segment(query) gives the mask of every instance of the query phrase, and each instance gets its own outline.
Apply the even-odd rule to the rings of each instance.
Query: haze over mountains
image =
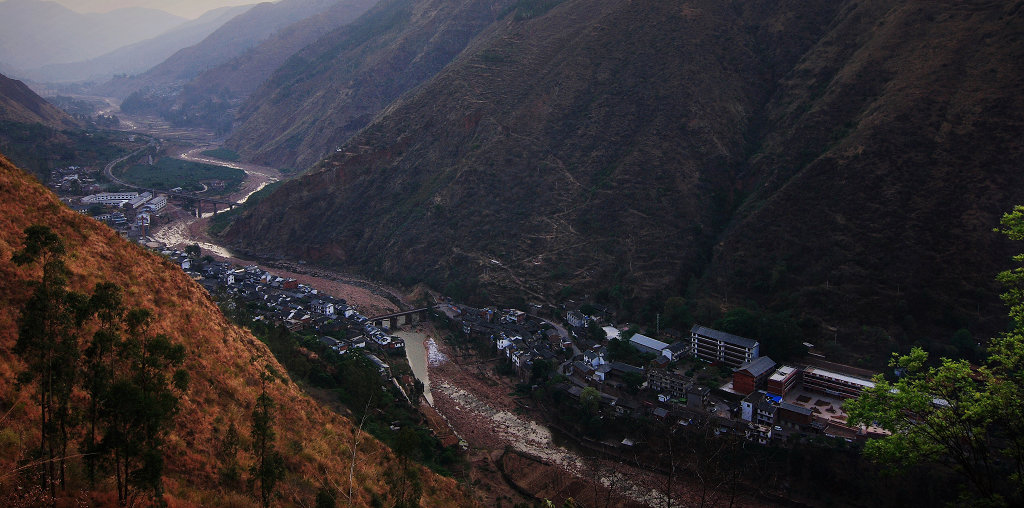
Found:
[[[36,69],[46,65],[75,62],[94,58],[127,45],[154,37],[184,23],[184,19],[155,9],[127,8],[100,14],[81,14],[66,8],[55,2],[35,0],[7,0],[0,3],[0,61],[14,69]]]
[[[184,84],[201,73],[231,60],[288,25],[321,13],[336,4],[338,0],[283,0],[277,3],[262,3],[232,19],[200,42],[192,46],[182,49],[160,64],[139,75],[116,79],[95,89],[95,93],[122,98],[141,90],[152,90],[164,95],[178,92]]]
[[[225,7],[234,7],[253,4],[252,0],[55,0],[70,9],[85,13],[94,12],[107,12],[113,9],[129,7],[141,7],[162,10],[183,18],[194,19],[214,9]]]
[[[25,77],[42,82],[106,81],[118,74],[135,74],[145,71],[162,62],[180,49],[193,45],[201,41],[229,20],[251,8],[251,4],[212,10],[195,20],[186,22],[154,37],[119,48],[105,54],[83,61],[46,65],[38,68],[28,69],[21,72]]]

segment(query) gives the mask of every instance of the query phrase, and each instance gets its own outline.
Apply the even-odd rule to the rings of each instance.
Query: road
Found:
[[[127,159],[135,156],[146,149],[142,148],[120,158],[110,162],[104,167],[104,172],[111,181],[118,184],[132,188],[139,188],[114,176],[112,170],[115,165]]]
[[[202,152],[217,148],[214,144],[191,149],[173,157],[185,161],[226,167],[244,171],[247,176],[239,191],[231,195],[232,201],[241,204],[245,203],[252,195],[270,184],[279,181],[283,175],[275,168],[248,163],[226,161],[202,155]]]

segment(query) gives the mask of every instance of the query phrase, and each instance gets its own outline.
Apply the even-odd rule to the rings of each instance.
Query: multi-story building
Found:
[[[876,385],[871,381],[852,376],[815,367],[807,367],[803,372],[803,389],[820,392],[827,395],[845,398],[855,398],[866,388],[874,387]]]
[[[757,341],[698,325],[694,325],[691,331],[691,353],[697,358],[710,362],[721,362],[730,367],[736,368],[759,357],[759,345]]]
[[[743,394],[748,394],[753,392],[759,388],[763,388],[765,381],[775,367],[775,362],[766,356],[762,356],[744,364],[733,373],[733,389],[737,392]]]
[[[681,399],[687,397],[687,390],[690,380],[681,373],[672,369],[651,367],[648,371],[648,387],[659,392],[665,393],[675,399]]]
[[[787,365],[783,365],[776,370],[768,379],[767,384],[767,392],[784,397],[793,387],[799,383],[801,370],[795,367]]]
[[[83,197],[80,201],[85,204],[107,204],[120,206],[134,199],[138,198],[139,194],[136,192],[124,192],[114,193],[104,192]]]

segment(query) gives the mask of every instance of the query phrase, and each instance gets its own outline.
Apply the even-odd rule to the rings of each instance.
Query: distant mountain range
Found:
[[[883,360],[887,352],[923,340],[941,344],[962,327],[982,337],[1005,326],[994,275],[1009,263],[1010,247],[992,231],[1002,213],[1024,200],[1024,145],[1019,140],[1024,116],[1024,39],[1015,36],[1024,22],[1024,7],[1006,2],[906,2],[895,0],[694,2],[519,1],[391,0],[291,57],[244,106],[229,146],[261,161],[302,166],[327,153],[332,154],[304,177],[287,183],[227,229],[226,238],[249,251],[347,267],[399,282],[427,281],[436,287],[482,301],[504,298],[564,298],[594,294],[651,319],[668,296],[684,296],[695,314],[711,318],[738,305],[791,315],[811,340],[826,337],[837,354],[865,354]]]
[[[261,3],[229,21],[198,43],[177,52],[166,60],[145,72],[134,76],[118,78],[96,88],[94,93],[107,96],[123,98],[134,92],[142,90],[154,91],[163,95],[170,95],[178,92],[186,83],[205,71],[220,65],[240,55],[281,29],[293,23],[324,12],[339,0],[283,0],[276,3]]]
[[[120,9],[101,14],[79,14],[54,2],[37,0],[7,0],[0,3],[0,62],[12,69],[18,70],[37,69],[46,65],[77,62],[98,57],[122,47],[152,38],[180,25],[186,20],[159,10],[135,8]]]
[[[53,83],[87,81],[106,81],[118,74],[139,74],[159,64],[179,50],[198,43],[228,21],[252,7],[248,6],[227,7],[211,11],[195,20],[186,22],[152,38],[137,42],[85,61],[47,65],[22,71],[20,75],[35,81]]]
[[[343,0],[335,3],[325,10],[281,28],[255,46],[219,65],[204,70],[186,83],[156,80],[153,86],[148,86],[129,95],[121,106],[125,109],[159,114],[180,125],[195,125],[227,131],[233,125],[236,107],[263,83],[290,56],[324,35],[354,20],[374,4],[378,0]]]

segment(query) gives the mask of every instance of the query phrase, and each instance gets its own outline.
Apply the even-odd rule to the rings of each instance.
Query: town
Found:
[[[587,306],[568,304],[572,310],[534,304],[526,310],[470,307],[442,298],[432,307],[368,318],[343,300],[333,298],[293,279],[279,277],[255,265],[243,266],[200,258],[197,245],[184,251],[156,248],[211,292],[235,302],[248,302],[255,313],[253,320],[283,326],[293,332],[315,332],[323,345],[338,354],[360,353],[374,364],[385,382],[390,382],[392,357],[404,357],[405,341],[391,331],[433,318],[503,361],[510,369],[507,373],[520,382],[537,381],[538,371],[555,380],[552,386],[577,401],[596,391],[599,411],[618,418],[673,422],[682,427],[700,424],[713,426],[716,434],[736,435],[759,444],[804,440],[816,436],[854,442],[887,434],[882,428],[847,425],[842,401],[859,395],[864,388],[873,386],[872,372],[827,361],[810,351],[801,362],[778,365],[761,349],[759,342],[695,324],[687,336],[673,329],[659,330],[653,337],[625,326],[612,326],[598,308],[591,316],[578,310]],[[621,436],[626,443],[637,440],[636,436]]]

